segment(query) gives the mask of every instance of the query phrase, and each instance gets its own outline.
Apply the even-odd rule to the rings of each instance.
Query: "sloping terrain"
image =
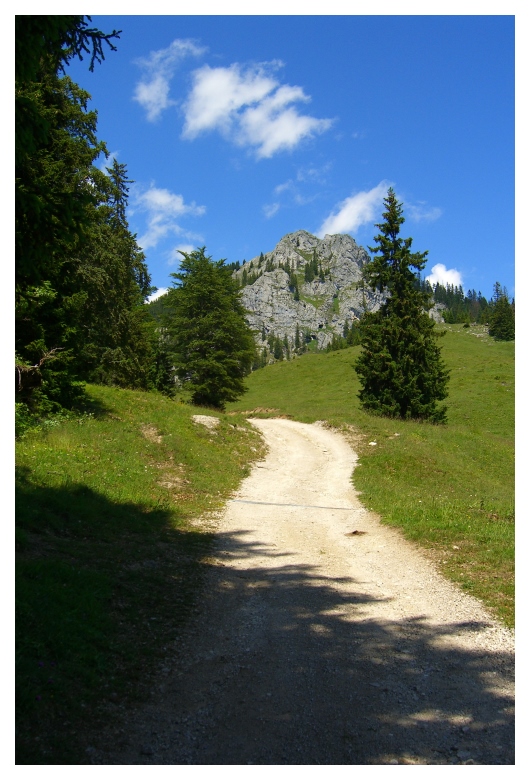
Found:
[[[117,723],[88,749],[93,764],[513,764],[513,632],[493,620],[480,603],[445,580],[416,548],[363,509],[349,480],[356,457],[343,437],[319,424],[301,424],[285,419],[254,420],[270,449],[217,520],[217,539],[205,589],[205,597],[188,629],[163,663],[149,703],[132,712],[124,708]]]

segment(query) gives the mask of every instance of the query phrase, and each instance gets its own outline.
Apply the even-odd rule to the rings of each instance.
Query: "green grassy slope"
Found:
[[[444,358],[451,370],[447,426],[390,420],[369,415],[360,410],[357,396],[359,384],[352,365],[360,347],[324,354],[306,355],[292,362],[281,362],[255,372],[248,379],[249,393],[230,409],[244,411],[262,408],[275,410],[257,414],[286,414],[306,423],[325,419],[338,428],[352,426],[358,434],[355,445],[361,459],[354,475],[354,483],[365,505],[381,515],[383,522],[400,527],[406,536],[422,545],[434,559],[445,574],[466,590],[479,598],[509,625],[514,623],[514,343],[495,342],[479,327],[446,326],[448,331],[441,341]]]
[[[241,419],[183,405],[156,394],[93,387],[88,389],[94,405],[94,416],[63,422],[45,433],[30,434],[17,443],[17,764],[87,763],[85,735],[98,726],[103,707],[123,705],[149,688],[149,676],[193,607],[208,558],[211,535],[191,526],[190,519],[221,505],[263,450],[258,434]],[[198,411],[221,418],[215,433],[193,423],[190,416]]]

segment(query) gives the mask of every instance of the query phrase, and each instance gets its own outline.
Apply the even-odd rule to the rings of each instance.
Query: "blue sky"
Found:
[[[232,263],[272,250],[283,235],[302,228],[316,235],[348,232],[363,246],[372,245],[387,188],[393,186],[404,206],[403,236],[413,236],[413,250],[429,250],[425,276],[479,290],[489,298],[496,280],[514,294],[514,16],[102,16],[92,15],[93,24],[103,30],[122,29],[117,52],[108,52],[105,62],[89,74],[86,59],[69,67],[69,75],[92,95],[91,106],[99,111],[98,134],[135,182],[130,192],[129,222],[145,252],[153,284],[162,290],[172,283],[169,274],[178,269],[178,251],[205,245],[209,255]]]

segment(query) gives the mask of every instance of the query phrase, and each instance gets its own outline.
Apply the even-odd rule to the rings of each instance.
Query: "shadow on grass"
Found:
[[[17,471],[16,683],[17,703],[17,763],[80,763],[79,745],[83,743],[83,732],[96,724],[100,705],[108,700],[124,701],[142,693],[149,681],[149,674],[193,606],[199,588],[202,558],[209,548],[210,536],[180,528],[177,512],[165,507],[156,508],[109,501],[105,496],[80,484],[55,489],[32,484],[28,469]]]
[[[166,697],[149,705],[152,711],[149,757],[140,751],[140,736],[132,730],[122,746],[129,758],[128,763],[193,764],[317,764],[452,763],[509,764],[514,762],[512,700],[509,691],[514,661],[509,654],[488,649],[488,640],[483,638],[482,651],[460,639],[488,629],[486,625],[473,621],[438,625],[419,614],[409,619],[381,620],[363,616],[373,599],[356,579],[328,580],[311,567],[290,565],[287,552],[247,542],[243,533],[220,535],[215,546],[222,565],[211,570],[200,616],[190,640],[199,661],[179,673]],[[248,559],[245,568],[231,564],[231,559]],[[100,763],[114,763],[102,754]]]
[[[133,763],[212,764],[378,764],[391,762],[513,764],[512,700],[508,692],[513,670],[512,656],[493,649],[480,651],[458,638],[488,629],[478,622],[437,625],[420,614],[409,619],[377,620],[365,614],[374,600],[355,578],[327,579],[313,567],[291,565],[288,551],[248,542],[244,533],[217,535],[215,545],[222,567],[207,562],[212,536],[180,528],[174,510],[113,502],[83,485],[47,489],[31,483],[27,470],[18,474],[17,675],[17,764],[77,764],[90,762],[109,763],[96,736],[150,693],[157,663],[169,657],[179,675],[169,680],[170,698],[153,701],[153,753],[140,751],[141,744],[132,726],[122,742]],[[200,595],[201,600],[191,639],[196,664],[189,665],[186,654],[176,656],[173,643]],[[230,561],[247,558],[245,569]]]
[[[78,400],[75,405],[74,410],[81,413],[90,414],[97,418],[101,418],[106,416],[112,412],[112,408],[99,398],[93,397],[95,396],[85,389],[82,396]]]

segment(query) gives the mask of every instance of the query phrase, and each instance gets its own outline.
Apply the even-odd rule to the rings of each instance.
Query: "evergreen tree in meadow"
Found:
[[[447,396],[448,372],[443,363],[434,330],[434,322],[427,314],[432,305],[428,292],[418,289],[416,273],[425,267],[427,252],[415,253],[411,252],[412,238],[403,239],[399,235],[403,222],[402,205],[398,201],[393,190],[388,189],[382,223],[375,225],[381,231],[374,239],[377,247],[369,249],[375,255],[363,268],[363,277],[372,289],[387,293],[388,297],[380,309],[363,317],[361,332],[362,351],[355,365],[361,384],[360,398],[362,407],[368,411],[384,416],[444,422],[446,418],[446,408],[437,404]]]
[[[238,399],[245,391],[244,378],[251,370],[255,357],[255,345],[252,333],[245,320],[245,310],[240,299],[240,293],[223,261],[214,261],[206,255],[204,247],[189,253],[184,253],[179,272],[171,274],[176,280],[176,286],[168,291],[170,311],[166,324],[170,340],[170,350],[177,375],[191,390],[192,403],[223,409],[226,403]]]
[[[513,308],[508,299],[506,290],[497,282],[494,287],[493,308],[489,320],[489,335],[493,337],[497,340],[508,341],[515,339],[515,320]]]

